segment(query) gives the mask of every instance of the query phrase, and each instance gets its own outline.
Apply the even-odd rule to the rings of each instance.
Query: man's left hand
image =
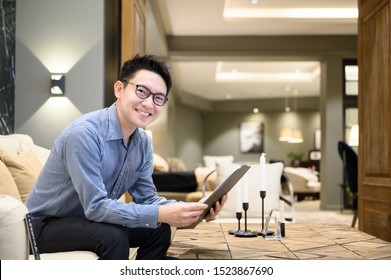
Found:
[[[209,212],[205,218],[207,221],[215,219],[216,217],[219,213],[226,202],[228,198],[228,197],[227,193],[220,198],[220,200],[216,201],[216,203],[210,208]],[[205,198],[200,201],[201,203]]]

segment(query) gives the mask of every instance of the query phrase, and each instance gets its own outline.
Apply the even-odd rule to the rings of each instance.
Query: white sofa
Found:
[[[300,167],[284,167],[284,174],[288,177],[292,184],[295,197],[299,201],[310,198],[313,199],[319,199],[321,187],[321,182],[320,182],[316,172],[312,171],[311,169]]]
[[[34,258],[29,251],[29,243],[27,231],[25,224],[25,217],[28,210],[24,204],[37,178],[39,173],[51,150],[46,149],[35,144],[30,136],[21,134],[13,134],[5,136],[0,134],[0,241],[0,259],[4,260],[9,259],[32,259]],[[53,259],[64,260],[68,259],[79,260],[87,259],[92,260],[98,259],[98,256],[92,252],[82,251],[74,251],[70,252],[60,252],[40,255],[41,259]],[[135,258],[136,250],[131,248],[129,255],[131,259]],[[125,201],[124,196],[121,200]]]

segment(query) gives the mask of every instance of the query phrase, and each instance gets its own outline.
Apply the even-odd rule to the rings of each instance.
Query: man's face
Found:
[[[165,82],[161,76],[153,72],[146,70],[139,70],[135,75],[135,76],[127,81],[128,83],[117,81],[114,85],[115,94],[117,98],[117,110],[121,126],[123,133],[132,133],[138,127],[144,128],[157,119],[163,107],[156,105],[153,101],[153,95],[151,95],[145,99],[138,97],[135,92],[138,84],[141,88],[139,89],[146,89],[153,93],[160,93],[166,95],[167,90]]]

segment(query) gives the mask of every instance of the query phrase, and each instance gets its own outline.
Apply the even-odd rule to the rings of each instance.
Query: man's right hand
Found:
[[[162,223],[166,223],[172,226],[179,227],[177,228],[185,227],[189,225],[198,220],[203,211],[207,208],[207,205],[203,203],[173,203],[175,204],[160,205],[158,213],[158,222]]]

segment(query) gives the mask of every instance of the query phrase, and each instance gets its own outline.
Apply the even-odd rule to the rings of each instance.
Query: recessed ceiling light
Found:
[[[305,18],[309,19],[312,18],[325,19],[330,18],[353,19],[358,19],[358,9],[338,8],[333,9],[329,8],[312,8],[314,9],[306,8],[301,9],[262,9],[264,10],[256,9],[226,9],[224,12],[224,17],[227,18]]]
[[[253,111],[253,113],[256,113],[254,114],[259,113],[259,109],[258,108],[254,108]]]
[[[300,62],[274,62],[270,61],[266,62],[227,62],[219,61],[216,66],[215,81],[218,82],[269,82],[282,83],[311,82],[318,78],[320,74],[320,69],[319,62],[314,61]],[[299,73],[292,74],[297,68],[298,70],[296,63],[302,65]],[[276,68],[276,65],[282,66],[281,70]],[[290,91],[290,89],[285,89],[286,91]]]
[[[250,0],[250,4],[254,6],[243,5],[243,2],[238,0],[225,0],[223,16],[226,18],[309,18],[319,18],[323,19],[328,18],[358,19],[358,8],[353,6],[337,7],[332,7],[328,8],[320,7],[315,4],[309,7],[303,5],[299,6],[298,4],[292,6],[292,8],[281,8],[276,5],[271,5],[267,8],[254,5],[261,1]]]

